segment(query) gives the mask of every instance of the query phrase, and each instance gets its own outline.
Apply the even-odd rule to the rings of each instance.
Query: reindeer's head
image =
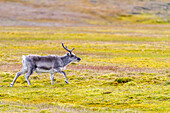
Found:
[[[66,48],[62,42],[62,44],[63,48],[70,53],[67,53],[67,55],[71,60],[73,62],[77,62],[81,61],[81,58],[77,57],[72,51],[76,48],[74,48],[70,50],[69,50],[66,45]]]

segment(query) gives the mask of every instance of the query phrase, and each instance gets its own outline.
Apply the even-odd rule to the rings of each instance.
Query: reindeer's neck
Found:
[[[71,63],[71,59],[70,61],[69,56],[65,55],[63,56],[61,56],[61,60],[63,61],[63,67],[64,67],[70,63]]]

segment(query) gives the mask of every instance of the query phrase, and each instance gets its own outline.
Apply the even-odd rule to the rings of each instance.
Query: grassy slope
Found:
[[[95,26],[112,25],[126,23],[132,24],[133,23],[156,24],[169,24],[170,21],[168,17],[169,11],[165,8],[168,7],[168,0],[125,0],[104,0],[106,1],[98,0],[78,0],[80,1],[74,0],[51,0],[53,1],[45,0],[41,1],[37,0],[0,0],[0,25],[3,26],[55,26],[59,27],[64,26]],[[133,13],[137,13],[136,15]]]
[[[169,26],[163,25],[154,25],[150,26],[144,25],[130,25],[132,26],[112,27],[82,27],[76,28],[72,27],[68,28],[54,28],[10,27],[0,27],[0,63],[0,110],[3,112],[60,112],[107,112],[155,112],[168,112],[170,107],[169,98],[169,70],[170,66],[169,61],[169,57],[170,53],[169,48],[169,34],[170,36]],[[66,70],[70,84],[68,85],[64,83],[64,78],[61,74],[56,74],[55,81],[53,86],[50,85],[50,76],[46,74],[39,75],[35,74],[30,77],[32,86],[28,87],[24,76],[19,77],[13,88],[8,87],[12,81],[17,71],[19,71],[22,58],[20,57],[24,54],[35,54],[44,55],[55,54],[62,55],[66,53],[61,46],[61,42],[64,42],[70,48],[75,47],[75,53],[83,59],[80,63],[72,64]]]

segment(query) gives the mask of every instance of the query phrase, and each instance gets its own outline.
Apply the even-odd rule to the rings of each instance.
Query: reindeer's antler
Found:
[[[75,48],[74,48],[71,50],[68,49],[66,45],[66,48],[62,42],[62,44],[63,48],[69,52],[71,53]]]

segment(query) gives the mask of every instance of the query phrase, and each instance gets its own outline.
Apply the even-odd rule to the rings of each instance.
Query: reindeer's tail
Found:
[[[26,60],[26,56],[24,55],[22,55],[23,61],[22,62],[24,71],[25,70],[27,70]]]

